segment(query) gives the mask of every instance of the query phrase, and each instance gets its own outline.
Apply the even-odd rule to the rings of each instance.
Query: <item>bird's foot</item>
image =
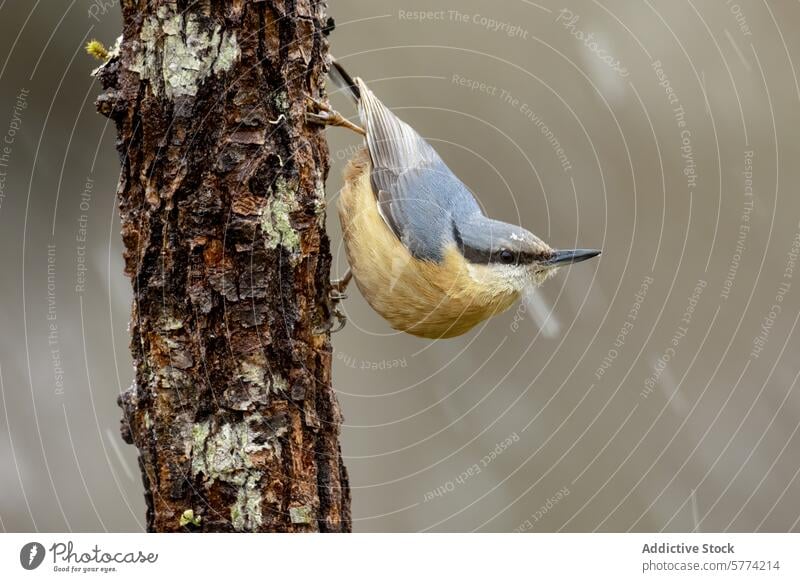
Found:
[[[330,318],[322,324],[315,327],[313,332],[316,334],[320,334],[328,332],[331,333],[336,333],[345,327],[347,320],[346,316],[339,308],[337,304],[332,303],[330,307]]]
[[[331,108],[328,104],[320,101],[309,96],[306,96],[307,105],[306,118],[307,122],[314,123],[325,126],[329,125],[347,128],[362,135],[366,135],[365,130],[359,126],[351,122],[339,113]]]
[[[345,326],[347,322],[347,318],[345,314],[340,310],[338,305],[334,304],[331,312],[332,316],[331,323],[335,318],[336,322],[336,326],[331,325],[330,333],[336,333],[342,330]]]
[[[331,316],[337,320],[338,325],[334,330],[331,326],[331,333],[335,333],[343,329],[346,324],[347,318],[339,308],[339,303],[343,300],[347,298],[345,291],[352,278],[352,272],[350,268],[342,278],[331,282],[331,288],[329,294],[329,298],[331,306]]]
[[[347,296],[344,292],[352,279],[352,270],[348,269],[344,276],[339,279],[331,281],[331,289],[330,296],[333,301],[337,302],[347,298]]]

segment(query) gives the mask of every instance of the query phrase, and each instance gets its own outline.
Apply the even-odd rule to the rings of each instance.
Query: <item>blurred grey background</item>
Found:
[[[392,332],[353,289],[344,306],[350,322],[335,338],[334,382],[346,419],[342,442],[352,486],[355,531],[800,531],[800,407],[797,319],[800,313],[799,105],[800,3],[786,1],[587,1],[330,1],[332,53],[432,143],[493,216],[526,226],[556,246],[602,247],[602,258],[559,273],[535,298],[457,339],[431,342]],[[116,397],[133,377],[128,348],[129,281],[123,276],[115,194],[118,169],[114,128],[93,109],[98,88],[82,46],[93,37],[112,44],[121,29],[115,0],[1,1],[0,6],[0,413],[0,529],[7,531],[137,531],[143,529],[144,507],[135,449],[121,442]],[[347,131],[328,131],[333,167],[328,184],[329,226],[338,272],[347,268],[333,203],[341,186],[341,169],[359,141]],[[349,116],[355,112],[339,92],[331,100]]]

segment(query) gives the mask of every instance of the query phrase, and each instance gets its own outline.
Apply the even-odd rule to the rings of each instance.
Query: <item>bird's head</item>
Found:
[[[531,232],[521,227],[477,215],[472,219],[453,226],[453,234],[456,246],[467,262],[472,276],[491,288],[521,292],[532,285],[539,286],[561,267],[592,258],[600,254],[599,250],[583,249],[555,250]]]

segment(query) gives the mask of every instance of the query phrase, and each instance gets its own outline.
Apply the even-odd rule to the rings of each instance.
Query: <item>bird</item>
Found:
[[[332,285],[334,297],[340,299],[352,279],[369,305],[396,330],[426,339],[444,339],[460,336],[488,318],[507,310],[526,292],[541,285],[561,267],[600,255],[601,250],[585,249],[555,250],[526,228],[487,217],[470,190],[445,163],[428,141],[383,104],[361,78],[353,78],[336,59],[330,60],[330,79],[347,93],[356,104],[361,125],[353,123],[320,99],[308,97],[307,121],[321,125],[345,127],[362,135],[365,141],[344,169],[344,183],[337,206],[349,268],[344,277]]]

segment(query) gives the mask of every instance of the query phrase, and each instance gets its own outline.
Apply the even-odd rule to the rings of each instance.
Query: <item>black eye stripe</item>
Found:
[[[498,248],[493,250],[481,248],[475,248],[465,243],[454,221],[453,220],[452,225],[453,236],[456,243],[457,247],[465,258],[472,263],[480,264],[526,265],[546,258],[540,253],[532,253],[505,248]]]
[[[488,262],[491,263],[527,265],[542,258],[539,254],[522,252],[523,251],[512,251],[508,249],[501,249],[491,254]]]

